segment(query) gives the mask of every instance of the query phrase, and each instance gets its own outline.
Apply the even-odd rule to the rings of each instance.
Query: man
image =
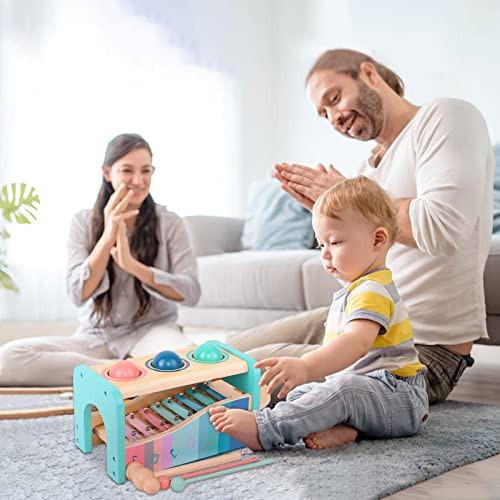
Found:
[[[403,82],[395,73],[365,54],[343,49],[327,51],[319,57],[306,78],[306,91],[318,115],[328,120],[337,132],[361,141],[375,140],[376,144],[371,156],[357,172],[375,180],[389,193],[398,211],[399,235],[388,256],[387,264],[411,317],[420,360],[428,367],[426,379],[430,403],[443,402],[457,383],[465,368],[473,363],[470,353],[475,339],[487,338],[483,275],[491,235],[493,158],[487,127],[479,111],[469,103],[455,99],[437,99],[419,108],[405,99]],[[260,359],[273,356],[299,356],[318,347],[322,340],[327,308],[321,308],[250,330],[230,335],[228,342]],[[275,175],[284,190],[309,209],[321,193],[344,178],[334,167],[320,165],[315,169],[299,165],[280,164],[276,166]]]

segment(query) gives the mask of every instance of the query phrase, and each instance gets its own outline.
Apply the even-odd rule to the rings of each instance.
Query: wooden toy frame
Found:
[[[260,370],[256,369],[252,358],[218,341],[207,342],[220,349],[228,357],[225,361],[213,364],[199,363],[191,359],[189,368],[175,372],[159,372],[146,369],[146,364],[153,356],[128,359],[147,374],[143,377],[130,381],[117,381],[106,378],[103,374],[110,365],[77,366],[74,371],[74,432],[76,446],[85,453],[91,453],[94,443],[105,441],[107,474],[118,484],[125,483],[127,463],[138,461],[158,474],[167,469],[242,448],[243,444],[226,434],[216,432],[209,420],[208,407],[194,414],[181,423],[167,430],[131,443],[125,440],[125,415],[157,401],[198,384],[210,381],[214,388],[227,398],[217,403],[231,408],[260,409],[261,390],[259,386]],[[174,351],[182,358],[187,359],[190,349],[181,349]]]

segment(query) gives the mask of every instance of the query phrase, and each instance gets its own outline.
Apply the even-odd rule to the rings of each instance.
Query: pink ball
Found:
[[[109,377],[113,379],[124,380],[131,380],[140,377],[142,373],[141,369],[134,364],[128,360],[121,360],[113,365],[107,372]]]

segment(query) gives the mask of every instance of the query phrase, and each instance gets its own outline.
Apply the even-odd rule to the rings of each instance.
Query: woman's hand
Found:
[[[303,384],[309,381],[307,370],[307,366],[301,358],[287,357],[282,357],[278,358],[270,358],[259,361],[255,365],[256,368],[266,368],[259,383],[260,386],[267,385],[267,391],[270,395],[278,386],[282,385],[281,389],[278,394],[278,398],[283,398],[295,387]]]
[[[130,248],[126,232],[126,225],[123,219],[117,224],[117,232],[116,245],[112,247],[110,253],[116,264],[124,270],[128,272],[135,260],[130,251]]]
[[[282,163],[275,166],[274,177],[281,183],[281,187],[306,208],[311,210],[317,198],[325,191],[346,178],[330,164],[327,169],[323,164],[318,164],[316,169],[303,165]]]
[[[116,264],[126,272],[148,286],[156,290],[167,298],[176,301],[184,301],[185,297],[169,286],[160,284],[155,282],[154,274],[150,267],[145,265],[135,258],[131,253],[126,231],[126,225],[124,221],[120,221],[118,225],[116,245],[111,248],[110,253]]]
[[[104,209],[104,225],[103,238],[109,246],[115,245],[117,239],[117,235],[119,223],[137,215],[140,211],[137,209],[126,211],[129,200],[133,193],[132,190],[128,190],[125,184],[121,184],[115,192],[110,197]]]

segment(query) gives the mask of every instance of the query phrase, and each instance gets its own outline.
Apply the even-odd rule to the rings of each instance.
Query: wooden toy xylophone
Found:
[[[223,405],[229,408],[256,409],[260,407],[260,370],[254,368],[254,359],[218,341],[209,341],[194,349],[165,350],[153,356],[123,360],[111,365],[77,366],[74,371],[74,428],[76,447],[89,454],[94,444],[101,442],[106,444],[106,460],[107,474],[117,483],[125,482],[127,464],[139,462],[158,476],[171,468],[242,448],[243,444],[224,433],[217,432],[210,423],[208,409],[214,405]]]

